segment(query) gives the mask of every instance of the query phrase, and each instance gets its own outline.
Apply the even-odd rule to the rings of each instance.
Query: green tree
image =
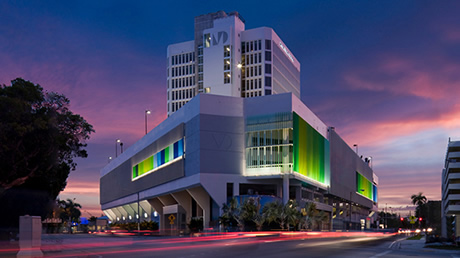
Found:
[[[266,223],[270,224],[274,224],[281,227],[281,218],[283,211],[283,205],[278,201],[273,201],[275,202],[266,203],[263,208],[262,211]],[[284,220],[283,222],[283,228],[284,226]]]
[[[232,198],[227,205],[225,202],[222,207],[222,211],[223,211],[222,215],[219,219],[221,224],[225,227],[228,228],[232,228],[237,227],[241,229],[245,226],[243,222],[240,218],[241,209],[238,205],[238,202],[236,198]]]
[[[71,199],[67,199],[66,201],[57,199],[57,201],[60,208],[61,213],[60,216],[63,221],[67,221],[67,225],[69,228],[69,233],[72,233],[71,228],[72,222],[79,222],[79,219],[81,215],[81,211],[79,210],[83,207],[80,204],[75,202]]]
[[[41,86],[19,78],[12,81],[10,86],[0,84],[0,206],[9,208],[9,212],[0,222],[0,227],[11,226],[18,226],[18,216],[27,214],[45,216],[52,210],[53,204],[60,191],[65,188],[68,175],[77,165],[73,158],[80,157],[87,157],[85,141],[89,139],[89,135],[94,131],[92,126],[83,119],[80,115],[72,113],[69,108],[70,101],[64,95],[53,92],[45,92]]]

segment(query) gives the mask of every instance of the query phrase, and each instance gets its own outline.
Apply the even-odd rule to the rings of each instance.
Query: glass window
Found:
[[[265,86],[267,86],[271,87],[271,77],[270,76],[266,76],[265,79]]]
[[[262,49],[261,44],[261,40],[258,40],[258,49],[261,50]]]
[[[267,64],[269,63],[265,64],[265,74],[271,74],[271,64]]]
[[[271,50],[271,40],[265,40],[265,47],[267,50]]]
[[[230,45],[226,45],[225,47],[224,45],[224,57],[230,57],[231,49],[230,50]]]
[[[265,95],[271,95],[271,89],[265,89]]]
[[[230,70],[230,59],[224,59],[224,70]]]
[[[253,51],[254,49],[254,43],[252,40],[250,43],[250,50]]]
[[[263,66],[260,65],[258,66],[259,70],[259,75],[262,75],[262,71],[261,67]]]
[[[224,83],[226,84],[231,83],[231,76],[230,72],[224,72]]]
[[[171,58],[171,64],[174,65],[175,65],[175,59],[173,55]]]
[[[242,52],[244,55],[245,51],[245,42],[242,42],[241,45]]]

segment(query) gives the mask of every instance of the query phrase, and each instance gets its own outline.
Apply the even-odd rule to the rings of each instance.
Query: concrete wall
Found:
[[[184,160],[180,160],[147,175],[132,182],[132,167],[138,163],[176,141],[184,136],[184,124],[180,124],[180,125],[168,132],[163,136],[149,145],[144,149],[140,151],[117,167],[110,172],[101,177],[100,182],[100,203],[103,204],[126,196],[184,176]],[[186,147],[187,145],[187,138],[186,140]]]
[[[360,204],[369,208],[373,207],[373,201],[370,200],[356,193],[356,172],[360,173],[370,181],[372,182],[373,174],[368,164],[363,161],[344,141],[334,130],[330,130],[330,146],[331,168],[331,182],[330,193],[339,197],[349,200],[350,198],[350,192],[352,201]]]

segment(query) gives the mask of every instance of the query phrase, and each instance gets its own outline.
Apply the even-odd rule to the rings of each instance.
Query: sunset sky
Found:
[[[126,149],[144,135],[144,111],[150,108],[149,131],[166,118],[166,49],[169,44],[192,40],[194,36],[194,17],[219,10],[239,12],[246,21],[246,29],[264,26],[273,28],[301,63],[301,100],[329,126],[333,126],[349,145],[358,144],[359,155],[373,156],[373,169],[379,178],[379,208],[389,207],[398,208],[410,205],[410,195],[421,192],[430,200],[441,200],[441,176],[448,139],[460,140],[460,1],[211,1],[0,1],[0,84],[10,85],[10,81],[18,77],[37,83],[47,90],[62,93],[71,100],[71,110],[82,115],[97,130],[88,142],[88,159],[78,159],[78,169],[72,172],[61,198],[75,198],[82,206],[83,215],[100,216],[99,193],[99,175],[109,156],[115,156],[115,140],[120,137]]]

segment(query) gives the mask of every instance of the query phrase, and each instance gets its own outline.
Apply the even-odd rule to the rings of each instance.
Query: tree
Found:
[[[80,157],[87,157],[85,141],[89,139],[89,135],[94,131],[92,126],[80,115],[72,113],[69,108],[70,101],[64,95],[53,92],[45,92],[40,85],[19,78],[12,81],[10,86],[0,84],[0,206],[10,208],[7,218],[0,220],[0,226],[18,226],[18,216],[27,214],[45,216],[50,212],[54,202],[60,191],[65,188],[68,175],[77,165],[73,158]]]
[[[422,192],[417,193],[419,194],[414,194],[411,196],[411,200],[412,204],[416,205],[416,216],[421,217],[425,217],[425,214],[424,207],[427,202],[427,198],[424,196]]]
[[[81,211],[79,209],[83,208],[80,204],[75,202],[71,199],[67,199],[66,201],[57,199],[57,201],[60,208],[61,213],[60,215],[62,220],[67,222],[69,229],[69,233],[73,232],[71,230],[72,222],[79,222],[79,219],[81,215]]]
[[[229,203],[229,204],[224,203],[222,207],[222,211],[223,211],[222,215],[219,219],[221,223],[224,227],[228,227],[232,228],[236,226],[238,226],[241,230],[244,226],[243,222],[240,218],[241,209],[238,205],[238,202],[236,198],[232,198]]]
[[[275,202],[266,203],[263,208],[262,212],[266,222],[269,224],[274,224],[272,223],[279,225],[280,227],[284,227],[284,222],[283,220],[283,225],[281,225],[281,215],[283,212],[283,205],[278,201],[273,201]]]

